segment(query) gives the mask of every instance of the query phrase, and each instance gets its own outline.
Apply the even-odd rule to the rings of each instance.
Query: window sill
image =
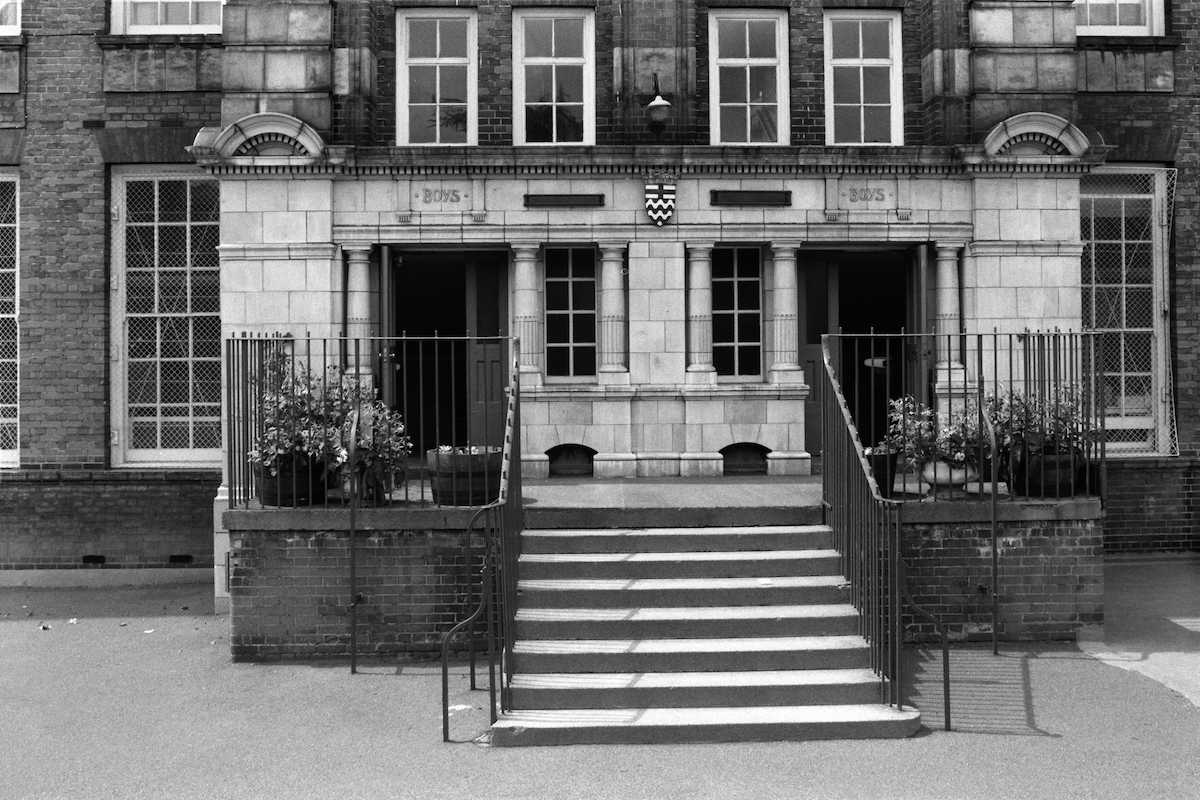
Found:
[[[1182,37],[1178,36],[1106,36],[1078,35],[1075,46],[1080,50],[1166,50],[1178,48],[1182,43]]]
[[[101,49],[177,47],[205,48],[222,46],[222,34],[157,34],[153,35],[97,34],[95,39]]]

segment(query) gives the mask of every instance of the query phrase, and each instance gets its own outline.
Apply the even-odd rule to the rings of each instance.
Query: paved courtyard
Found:
[[[952,656],[954,731],[941,730],[939,664],[933,651],[911,651],[912,694],[922,709],[927,729],[908,740],[490,750],[469,742],[486,727],[486,693],[466,691],[463,667],[454,668],[453,736],[464,743],[442,744],[439,718],[440,672],[434,663],[362,664],[360,675],[349,675],[347,664],[237,665],[228,660],[227,619],[213,616],[208,585],[126,589],[0,589],[0,799],[229,798],[668,798],[1195,798],[1200,790],[1200,558],[1175,557],[1113,561],[1106,566],[1109,616],[1104,641],[1004,648],[998,658],[988,648],[958,647]]]

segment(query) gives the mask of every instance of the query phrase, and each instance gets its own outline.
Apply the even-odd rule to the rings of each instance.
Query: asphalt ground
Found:
[[[923,713],[924,730],[907,740],[495,749],[471,743],[486,727],[487,693],[467,690],[464,664],[452,670],[452,745],[441,742],[439,666],[429,662],[360,662],[360,674],[350,675],[347,663],[233,664],[228,657],[228,618],[213,616],[210,584],[149,588],[72,589],[0,589],[0,799],[369,798],[722,798],[1197,798],[1200,790],[1200,558],[1114,560],[1106,566],[1108,617],[1103,641],[1035,646],[958,647],[952,651],[952,732],[942,731],[939,653],[918,648],[909,652],[912,697]]]

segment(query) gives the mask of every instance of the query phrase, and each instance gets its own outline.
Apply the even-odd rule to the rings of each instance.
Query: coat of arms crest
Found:
[[[645,205],[648,215],[655,224],[660,227],[672,216],[675,207],[676,191],[676,179],[673,174],[665,172],[651,172],[644,175],[646,181],[645,200]]]

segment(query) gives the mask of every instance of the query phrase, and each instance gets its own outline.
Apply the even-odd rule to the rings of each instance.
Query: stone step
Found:
[[[818,525],[824,523],[824,509],[820,502],[801,505],[763,505],[748,507],[677,506],[673,507],[602,507],[570,508],[529,505],[524,509],[526,530],[547,529],[654,527],[696,527],[754,525],[772,526],[781,525]]]
[[[523,553],[520,557],[519,571],[522,579],[637,578],[709,578],[838,575],[841,561],[835,550],[820,550],[685,552],[657,553]]]
[[[517,674],[553,672],[560,673],[677,671],[705,671],[843,669],[866,667],[870,664],[869,646],[862,637],[856,635],[740,637],[577,640],[518,640],[513,647],[514,669]]]
[[[784,577],[710,578],[706,579],[686,578],[672,579],[664,578],[628,579],[522,580],[518,582],[518,601],[521,608],[565,607],[651,607],[717,605],[722,606],[821,604],[844,602],[846,581],[838,576],[789,576]]]
[[[863,704],[879,701],[881,681],[870,669],[830,670],[608,673],[600,674],[557,673],[517,674],[511,684],[513,703],[519,709],[641,708]]]
[[[582,709],[514,711],[503,715],[491,729],[490,742],[493,746],[538,746],[542,745],[792,741],[826,739],[901,738],[916,734],[920,724],[920,714],[912,708],[898,709],[878,704],[749,707]]]
[[[522,536],[522,552],[543,554],[562,553],[608,553],[713,551],[829,549],[832,545],[832,530],[823,524],[802,526],[731,526],[700,528],[631,528],[525,531]]]
[[[518,641],[530,639],[610,639],[739,637],[845,635],[857,632],[858,614],[850,604],[823,605],[672,607],[650,608],[519,608],[516,614],[516,633]]]

